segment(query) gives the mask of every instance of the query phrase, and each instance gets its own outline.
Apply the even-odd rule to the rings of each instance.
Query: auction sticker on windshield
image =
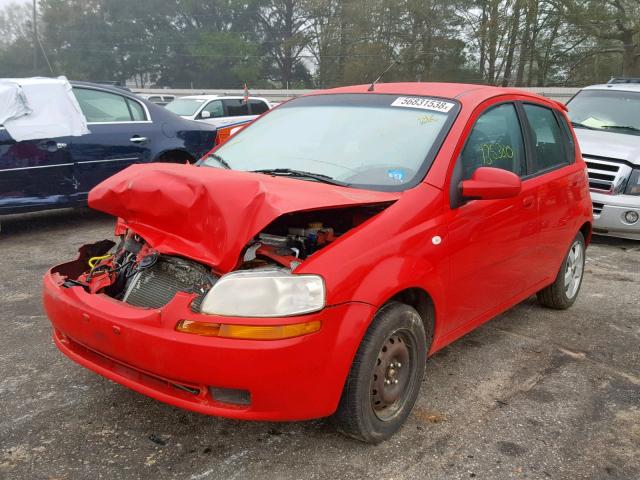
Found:
[[[416,108],[420,109],[436,111],[444,113],[448,113],[455,105],[454,103],[433,99],[418,97],[398,97],[390,106],[401,107]]]

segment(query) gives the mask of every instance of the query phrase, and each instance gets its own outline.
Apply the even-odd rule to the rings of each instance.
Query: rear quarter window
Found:
[[[269,110],[269,109],[268,105],[264,102],[260,100],[251,100],[249,101],[251,113],[253,115],[260,115],[265,112]]]
[[[136,101],[127,98],[126,100],[130,109],[131,116],[133,121],[143,121],[147,120],[145,112],[141,104]]]

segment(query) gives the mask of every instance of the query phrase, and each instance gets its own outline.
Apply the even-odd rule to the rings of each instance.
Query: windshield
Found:
[[[266,115],[233,137],[201,162],[207,166],[247,171],[262,171],[268,174],[291,174],[308,180],[332,182],[356,187],[389,190],[403,190],[418,183],[425,175],[458,110],[458,104],[451,101],[433,98],[375,94],[337,94],[310,96],[292,100]],[[311,174],[305,178],[301,173]]]
[[[634,135],[640,134],[640,92],[605,90],[582,90],[567,105],[569,112],[569,116],[574,126]]]
[[[167,104],[165,108],[178,115],[183,116],[191,116],[195,114],[201,106],[206,100],[202,99],[176,99]]]

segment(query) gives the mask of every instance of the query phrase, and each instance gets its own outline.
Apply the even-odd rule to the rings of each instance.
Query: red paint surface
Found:
[[[359,205],[392,201],[398,198],[399,194],[361,190],[259,174],[205,167],[159,163],[131,166],[98,185],[89,193],[89,206],[123,219],[126,226],[130,227],[162,253],[182,255],[212,266],[220,273],[226,273],[234,268],[241,252],[249,240],[275,219],[286,213],[324,208]]]
[[[90,206],[122,218],[119,228],[127,225],[163,253],[183,255],[208,264],[220,273],[233,269],[246,242],[279,215],[297,211],[385,202],[393,202],[386,210],[343,235],[302,263],[295,272],[321,274],[327,287],[327,308],[312,315],[276,319],[231,319],[192,313],[188,307],[191,296],[179,293],[165,308],[150,310],[135,308],[102,295],[91,295],[78,288],[62,289],[57,274],[45,275],[43,304],[54,326],[56,344],[69,357],[96,372],[161,401],[203,413],[249,419],[291,420],[324,416],[335,411],[353,357],[376,310],[397,293],[412,287],[430,295],[435,309],[435,332],[430,354],[553,282],[572,239],[583,226],[589,228],[592,217],[585,167],[578,150],[572,165],[522,180],[520,191],[511,198],[472,201],[459,208],[450,208],[450,182],[454,164],[478,115],[497,102],[520,100],[547,106],[565,115],[555,102],[523,91],[471,85],[439,84],[381,84],[371,93],[363,85],[316,93],[342,93],[420,95],[457,98],[462,107],[428,174],[420,185],[401,193],[381,193],[263,175],[175,165],[134,166],[113,177],[90,193]],[[198,337],[173,330],[180,319],[249,324],[278,324],[320,320],[323,326],[318,333],[281,341],[251,341]],[[240,408],[215,402],[206,392],[196,397],[170,386],[171,382],[200,387],[213,386],[251,390],[252,406]]]

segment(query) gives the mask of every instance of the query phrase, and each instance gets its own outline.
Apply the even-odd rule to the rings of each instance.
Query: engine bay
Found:
[[[80,256],[76,261],[59,266],[57,271],[63,278],[62,285],[66,288],[79,287],[92,294],[102,294],[136,307],[149,308],[161,308],[170,302],[179,291],[195,295],[191,307],[194,312],[200,312],[200,305],[207,293],[222,276],[209,266],[180,256],[163,254],[157,251],[136,233],[129,229],[120,236],[118,245],[108,239],[80,248]],[[251,239],[247,244],[234,270],[273,269],[283,269],[292,272],[308,258],[330,245],[347,232],[383,210],[385,206],[373,206],[302,212],[297,212],[279,217]]]

